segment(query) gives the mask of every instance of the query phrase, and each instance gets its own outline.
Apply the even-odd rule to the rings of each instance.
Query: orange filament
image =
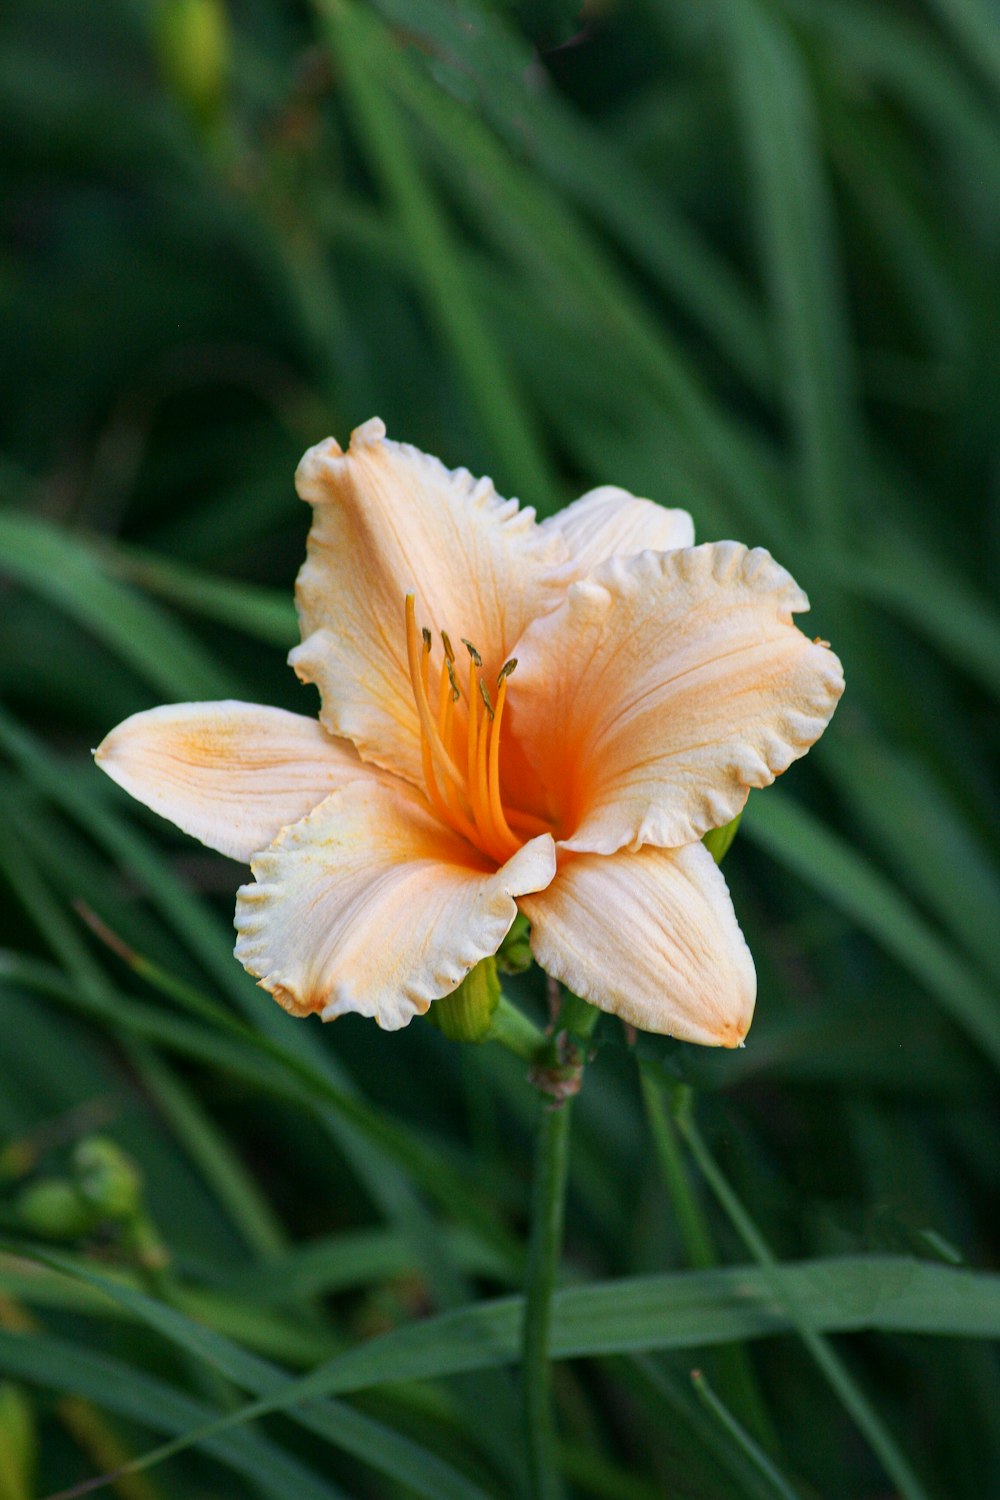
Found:
[[[501,800],[499,773],[499,737],[508,676],[515,664],[507,663],[500,675],[496,708],[492,704],[480,671],[483,661],[473,645],[465,641],[470,653],[467,712],[467,736],[464,777],[455,754],[456,704],[463,696],[456,677],[450,639],[442,632],[445,653],[439,677],[436,715],[432,712],[429,694],[430,631],[417,631],[414,594],[407,594],[405,601],[406,642],[410,678],[421,729],[422,769],[429,799],[439,819],[501,864],[511,857],[525,840],[512,832],[511,823],[538,822],[529,815],[512,814],[509,822]],[[550,831],[545,824],[529,831]]]
[[[500,675],[497,702],[492,719],[488,763],[488,797],[490,816],[497,832],[507,843],[518,843],[508,824],[501,801],[499,783],[499,749],[501,722],[506,696],[508,678],[511,667],[505,666]]]

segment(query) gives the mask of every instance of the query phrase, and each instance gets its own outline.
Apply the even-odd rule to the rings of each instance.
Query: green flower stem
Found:
[[[556,1452],[551,1402],[551,1368],[549,1356],[551,1302],[562,1242],[572,1100],[555,1105],[541,1096],[532,1199],[532,1211],[522,1343],[522,1377],[529,1470],[533,1500],[560,1500],[562,1489]]]
[[[508,999],[502,995],[490,1019],[489,1027],[482,1040],[497,1042],[526,1061],[533,1063],[547,1043],[543,1032]]]

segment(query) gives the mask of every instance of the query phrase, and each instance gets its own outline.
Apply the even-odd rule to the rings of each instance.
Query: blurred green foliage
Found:
[[[1000,313],[1000,29],[986,0],[734,0],[500,4],[500,0],[8,0],[0,13],[0,1122],[0,1223],[29,1257],[0,1259],[0,1377],[6,1495],[50,1494],[229,1415],[228,1424],[115,1487],[125,1497],[509,1496],[524,1492],[513,1356],[529,1177],[531,1105],[521,1063],[492,1047],[462,1049],[422,1022],[392,1036],[351,1018],[329,1032],[281,1014],[230,958],[234,866],[186,841],[101,781],[86,752],[124,715],[163,700],[234,695],[309,711],[283,656],[295,638],[291,592],[308,522],[290,479],[303,448],[369,418],[548,512],[595,483],[614,482],[693,512],[700,536],[768,545],[812,594],[811,630],[832,641],[846,664],[849,693],[822,744],[775,790],[752,799],[725,869],[761,975],[759,1011],[746,1051],[723,1056],[642,1038],[643,1089],[620,1028],[603,1021],[575,1121],[556,1390],[566,1484],[579,1497],[914,1496],[975,1500],[1000,1491],[999,1295],[996,1282],[1000,931],[997,763]],[[64,1183],[79,1143],[99,1130],[139,1164],[161,1255],[143,1258],[112,1217],[47,1252],[17,1206]],[[659,1090],[692,1086],[704,1136],[678,1133]],[[537,974],[503,981],[541,1015]],[[320,1366],[311,1388],[285,1385],[293,1371]],[[251,1400],[288,1413],[247,1422]]]

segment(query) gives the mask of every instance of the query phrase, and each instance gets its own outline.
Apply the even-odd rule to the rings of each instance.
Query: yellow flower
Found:
[[[807,598],[767,552],[728,542],[694,547],[691,518],[608,486],[594,491],[543,523],[482,481],[387,438],[377,418],[354,432],[347,454],[331,438],[308,451],[297,470],[298,493],[315,508],[307,558],[296,587],[303,641],[289,657],[299,677],[320,689],[320,722],[278,709],[230,702],[176,705],[134,715],[111,733],[96,753],[100,766],[130,793],[213,848],[250,863],[255,880],[238,891],[236,957],[288,1011],[332,1018],[353,1010],[395,1030],[455,988],[478,961],[496,952],[520,907],[531,923],[531,946],[540,966],[587,1000],[640,1028],[707,1044],[739,1045],[751,1024],[756,976],[722,876],[699,839],[740,812],[750,788],[767,785],[819,737],[844,687],[840,663],[825,644],[810,642],[791,622]]]

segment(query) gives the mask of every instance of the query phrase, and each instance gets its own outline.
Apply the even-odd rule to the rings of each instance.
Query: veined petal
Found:
[[[688,512],[680,509],[667,509],[648,499],[636,497],[618,487],[607,485],[590,491],[561,511],[541,523],[541,530],[560,534],[564,539],[578,574],[583,575],[613,556],[632,556],[645,550],[662,551],[691,547],[694,543],[694,524]]]
[[[756,977],[751,955],[736,920],[726,883],[708,851],[698,843],[678,849],[622,850],[611,856],[587,854],[562,857],[555,880],[542,892],[519,902],[531,924],[531,947],[539,965],[578,995],[640,1029],[706,1045],[739,1046],[749,1028],[755,1003]]]
[[[516,649],[520,664],[510,694],[514,731],[544,785],[560,800],[560,828],[566,849],[608,854],[624,846],[680,847],[737,816],[751,788],[767,785],[810,747],[823,731],[844,688],[840,661],[825,645],[811,642],[792,624],[791,613],[809,607],[804,593],[766,551],[725,542],[661,554],[648,552],[603,564],[588,580],[571,585],[561,608],[531,626]]]
[[[337,788],[358,780],[372,780],[384,774],[364,765],[348,742],[335,740],[314,720],[273,707],[226,701],[161,706],[129,717],[107,736],[95,753],[96,764],[132,796],[212,848],[244,862],[271,843],[284,825],[296,822]]]
[[[495,952],[516,915],[515,896],[547,886],[555,871],[554,841],[546,834],[525,845],[498,871],[470,846],[441,825],[417,795],[400,782],[393,787],[371,783],[333,794],[301,822],[284,830],[271,848],[252,861],[256,883],[238,891],[236,957],[284,1007],[297,1016],[319,1011],[325,1021],[350,1012],[374,1017],[384,1029],[397,1030],[455,988],[476,963]]]
[[[408,446],[386,440],[383,422],[373,419],[354,431],[347,454],[331,438],[306,452],[296,475],[299,494],[315,508],[307,559],[297,579],[297,602],[303,639],[289,658],[299,676],[320,688],[323,724],[333,733],[351,739],[363,757],[419,783],[422,779],[419,726],[409,679],[403,612],[405,594],[415,593],[418,625],[433,631],[432,683],[440,663],[439,631],[446,630],[456,644],[465,636],[483,654],[485,671],[492,680],[530,619],[556,606],[565,585],[555,576],[567,553],[561,536],[543,534],[531,511],[497,495],[490,479],[475,479],[464,469],[449,471],[437,459]]]

